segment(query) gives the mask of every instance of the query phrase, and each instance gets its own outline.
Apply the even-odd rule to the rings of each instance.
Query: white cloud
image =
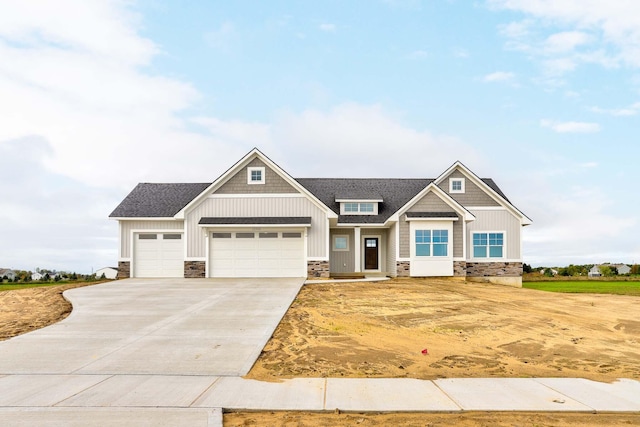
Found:
[[[515,73],[498,71],[496,72],[485,75],[482,79],[482,81],[490,83],[497,82],[507,82],[512,81],[515,77]]]
[[[546,119],[542,119],[540,123],[541,127],[549,128],[559,133],[595,133],[600,131],[601,127],[598,123],[570,121],[566,122],[560,122]]]
[[[588,34],[578,31],[565,31],[550,35],[544,42],[544,50],[549,53],[560,53],[572,51],[577,47],[588,43],[591,38]]]
[[[323,23],[318,26],[318,27],[321,31],[330,32],[334,32],[337,30],[337,26],[335,24],[329,23]]]
[[[274,158],[283,159],[282,164],[291,165],[286,169],[295,176],[306,177],[328,177],[332,176],[345,177],[435,177],[456,160],[461,160],[476,170],[484,163],[484,157],[472,146],[452,137],[444,135],[434,135],[425,130],[418,130],[405,126],[397,116],[378,105],[363,105],[348,103],[323,111],[310,109],[299,113],[285,111],[278,116],[272,127],[272,138],[278,143],[274,148]]]
[[[640,101],[627,107],[614,109],[605,109],[598,107],[591,107],[590,110],[597,113],[606,114],[614,116],[634,116],[640,114]]]
[[[488,0],[488,5],[495,10],[508,10],[522,13],[527,18],[502,26],[501,33],[508,38],[507,47],[525,51],[537,58],[548,59],[553,56],[560,60],[567,58],[576,63],[596,63],[609,68],[624,65],[636,68],[640,67],[640,2],[633,0],[611,0],[604,2],[599,0]],[[575,67],[566,67],[555,71],[571,71]],[[554,33],[545,35],[549,29]]]
[[[599,166],[600,165],[596,162],[587,162],[579,165],[581,167],[587,169],[595,168]]]

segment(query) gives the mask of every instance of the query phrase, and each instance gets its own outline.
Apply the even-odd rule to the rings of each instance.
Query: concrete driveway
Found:
[[[128,279],[110,283],[75,289],[64,293],[74,306],[72,314],[62,322],[0,343],[0,374],[138,374],[240,376],[248,372],[303,284],[303,279]]]

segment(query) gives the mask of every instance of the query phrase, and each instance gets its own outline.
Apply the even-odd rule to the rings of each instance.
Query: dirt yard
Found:
[[[473,412],[457,414],[409,413],[375,414],[327,414],[296,412],[261,412],[259,413],[230,413],[224,414],[224,427],[233,427],[264,426],[311,427],[325,426],[338,427],[398,426],[409,427],[511,427],[573,427],[596,426],[635,426],[640,425],[640,417],[636,414],[577,414],[555,413],[534,414],[530,413],[495,413]]]
[[[294,377],[378,377],[432,379],[458,377],[580,377],[601,381],[613,381],[619,377],[640,379],[640,297],[582,294],[560,294],[495,285],[424,279],[397,279],[386,282],[306,285],[302,290],[247,377],[270,381]]]
[[[0,291],[0,341],[41,328],[57,322],[68,316],[72,309],[71,304],[61,296],[63,291],[96,283],[79,283],[39,287],[5,291]]]
[[[574,376],[609,382],[619,377],[640,379],[640,297],[601,295],[567,295],[489,285],[430,280],[399,279],[380,283],[306,285],[279,326],[248,377],[270,381],[293,377],[404,377],[430,379],[450,377],[481,377]],[[568,427],[595,425],[617,426],[640,425],[640,414],[496,413],[431,414],[425,413],[357,414],[325,414],[301,412],[250,412],[224,414],[224,426],[440,426],[545,426]],[[73,284],[0,292],[0,341],[52,324],[68,316],[72,307],[61,295],[64,290],[88,284]]]

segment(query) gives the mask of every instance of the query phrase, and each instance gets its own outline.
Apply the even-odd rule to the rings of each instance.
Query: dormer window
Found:
[[[335,201],[340,202],[340,215],[378,215],[378,206],[381,200],[349,200],[339,199]]]
[[[465,179],[463,178],[450,178],[449,181],[449,192],[452,193],[465,193]]]
[[[247,167],[247,179],[248,184],[265,184],[265,167]]]

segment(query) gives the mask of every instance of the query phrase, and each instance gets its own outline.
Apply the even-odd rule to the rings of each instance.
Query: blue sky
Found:
[[[92,1],[22,2],[9,0],[0,7],[0,267],[32,269],[39,267],[87,272],[117,262],[117,225],[106,217],[137,182],[211,182],[254,146],[259,148],[295,177],[435,177],[459,159],[480,176],[494,178],[515,205],[535,221],[525,230],[524,261],[534,265],[566,265],[570,263],[640,262],[638,173],[640,98],[640,3],[632,0],[462,0],[298,1]]]

